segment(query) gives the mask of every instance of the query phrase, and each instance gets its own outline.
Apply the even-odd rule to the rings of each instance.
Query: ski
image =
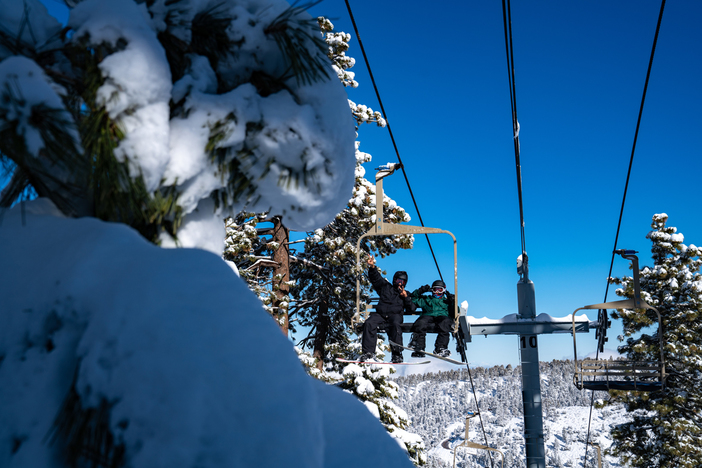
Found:
[[[396,363],[380,361],[381,362],[367,361],[349,360],[340,358],[336,358],[336,361],[341,362],[347,363],[366,364],[392,365],[419,365],[428,364],[432,361],[408,362]]]
[[[447,357],[443,357],[426,351],[421,351],[428,356],[429,356],[457,365],[468,365],[466,363],[452,359]],[[389,341],[390,345],[396,346],[412,351],[419,351],[419,350],[405,346]]]

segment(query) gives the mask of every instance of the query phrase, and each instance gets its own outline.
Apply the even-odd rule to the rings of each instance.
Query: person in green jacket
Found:
[[[434,354],[447,358],[451,353],[447,348],[453,322],[450,317],[449,310],[449,299],[451,295],[446,291],[445,282],[438,280],[433,282],[432,286],[425,285],[412,292],[410,296],[414,304],[422,309],[422,314],[414,323],[411,329],[413,333],[409,347],[416,349],[411,356],[416,357],[425,357],[424,353],[427,331],[432,323],[436,324],[438,330],[435,345]],[[423,294],[429,291],[433,292],[430,297]]]

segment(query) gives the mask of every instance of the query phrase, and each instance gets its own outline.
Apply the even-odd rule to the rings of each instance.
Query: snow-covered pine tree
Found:
[[[320,360],[318,367],[322,368],[321,361],[328,357],[326,346],[332,344],[338,349],[344,349],[349,341],[349,327],[351,318],[355,310],[355,279],[360,276],[363,286],[363,296],[367,297],[370,285],[363,272],[356,269],[357,242],[360,237],[374,226],[376,214],[375,197],[375,185],[364,178],[365,170],[362,165],[371,160],[371,155],[359,151],[359,142],[356,142],[356,158],[355,181],[352,198],[331,224],[308,234],[304,241],[304,249],[291,266],[295,280],[291,293],[294,299],[289,310],[299,324],[310,328],[308,335],[299,342],[299,346],[312,348],[314,357]],[[354,75],[348,70],[355,62],[345,54],[351,35],[333,32],[333,25],[328,19],[319,18],[320,27],[326,34],[326,41],[330,45],[329,54],[341,80],[345,85],[355,87]],[[401,236],[373,237],[364,242],[362,259],[371,253],[383,257],[394,253],[401,248],[412,248],[413,238],[410,234]],[[380,114],[367,107],[349,101],[352,114],[358,124],[373,122],[382,127],[386,125]],[[385,223],[398,223],[410,221],[409,215],[386,195],[383,200]]]
[[[264,309],[274,317],[284,334],[287,335],[290,328],[288,315],[289,289],[292,284],[289,277],[289,261],[290,257],[289,232],[282,224],[280,217],[269,217],[267,213],[254,214],[243,211],[234,217],[230,217],[225,220],[226,233],[224,255],[225,260],[235,263],[240,275],[262,302]]]
[[[365,365],[349,364],[343,368],[342,374],[343,380],[338,384],[341,388],[353,392],[381,422],[392,436],[404,445],[410,458],[416,466],[422,466],[426,464],[426,456],[424,443],[420,435],[406,431],[410,424],[407,413],[392,401],[399,398],[398,385],[388,378],[394,371],[391,366],[379,365]]]
[[[281,0],[64,0],[71,13],[65,27],[49,14],[40,0],[0,0],[0,165],[9,181],[1,186],[0,208],[7,208],[30,192],[49,199],[65,215],[79,217],[91,216],[129,225],[151,242],[205,248],[221,255],[224,237],[223,219],[244,209],[285,216],[286,226],[305,232],[328,223],[346,205],[353,183],[354,128],[343,87],[335,80],[316,21],[301,8]],[[68,465],[120,466],[124,460],[109,425],[110,405],[93,395],[87,398],[74,384],[49,436],[62,440],[60,449]]]
[[[276,286],[275,270],[280,264],[274,260],[275,252],[282,247],[280,243],[265,235],[271,220],[267,213],[242,213],[226,220],[227,234],[224,257],[236,264],[240,273],[282,327],[289,313],[291,331],[298,325],[309,328],[309,334],[299,341],[297,351],[302,362],[312,376],[327,383],[339,385],[355,394],[378,417],[389,433],[403,444],[414,463],[420,466],[425,463],[424,444],[419,436],[406,431],[409,422],[406,414],[391,401],[397,397],[396,385],[386,378],[395,370],[387,367],[379,370],[356,366],[345,372],[344,366],[330,359],[335,356],[350,357],[358,355],[359,343],[350,341],[350,319],[355,310],[355,277],[363,272],[357,272],[355,266],[357,239],[375,224],[375,185],[364,178],[365,171],[362,165],[371,160],[371,156],[360,151],[356,141],[354,194],[344,209],[331,224],[308,234],[306,238],[285,244],[290,256],[290,293],[284,296],[285,311],[275,307],[275,300],[281,296]],[[318,23],[328,45],[328,54],[339,79],[345,87],[358,87],[351,69],[356,61],[346,54],[351,36],[346,33],[333,31],[333,23],[320,16]],[[372,253],[384,257],[396,252],[398,248],[412,248],[413,236],[392,236],[385,238],[371,238],[365,244],[365,255]],[[350,111],[357,125],[371,122],[383,128],[386,124],[380,113],[349,100]],[[384,196],[384,220],[389,223],[408,222],[410,216],[391,199]],[[363,296],[367,298],[370,284],[362,275]],[[302,243],[303,249],[299,252],[291,246],[295,242]],[[314,350],[312,354],[303,349],[306,345]]]
[[[67,216],[90,216],[131,225],[152,242],[200,247],[221,253],[224,232],[221,220],[244,209],[285,215],[286,227],[304,231],[329,221],[343,207],[351,191],[353,128],[342,87],[335,80],[316,21],[300,7],[281,0],[225,0],[214,2],[187,0],[64,0],[71,13],[66,27],[50,16],[40,0],[0,0],[0,166],[9,180],[0,192],[0,207],[8,207],[31,191],[48,198]],[[321,198],[330,202],[309,207],[304,200]]]
[[[355,181],[352,199],[331,224],[308,234],[304,241],[304,250],[296,255],[291,265],[293,281],[290,314],[297,323],[310,329],[308,335],[299,341],[298,354],[312,376],[337,385],[355,394],[380,421],[391,435],[405,447],[411,460],[419,467],[426,464],[425,447],[421,437],[408,431],[409,421],[407,414],[392,401],[398,399],[397,384],[387,378],[396,371],[390,366],[343,365],[333,360],[334,357],[353,357],[360,354],[360,342],[350,340],[350,319],[355,310],[355,278],[361,275],[364,297],[368,296],[369,282],[356,267],[356,244],[361,235],[371,229],[375,222],[375,185],[364,178],[365,172],[362,164],[371,160],[371,156],[358,150],[357,141]],[[348,71],[356,62],[346,54],[351,35],[341,32],[333,32],[333,24],[327,18],[318,18],[319,24],[329,45],[329,55],[344,86],[357,87],[353,72]],[[374,237],[365,242],[364,255],[375,254],[384,257],[396,252],[400,248],[412,248],[413,236],[390,236],[384,238]],[[382,115],[365,106],[348,101],[356,123],[375,123],[382,128],[386,125]],[[385,222],[396,223],[410,221],[407,213],[386,195],[383,200]],[[306,344],[313,350],[312,354],[302,350]],[[379,339],[380,348],[386,347]]]
[[[224,257],[236,264],[240,272],[261,299],[267,309],[283,327],[290,315],[293,319],[289,326],[294,330],[296,324],[311,328],[308,336],[302,339],[300,345],[313,347],[315,356],[319,359],[318,368],[322,368],[325,343],[337,344],[348,342],[348,325],[355,306],[355,260],[357,239],[375,224],[375,186],[364,178],[365,170],[362,165],[371,160],[371,155],[359,151],[360,142],[356,141],[355,180],[352,199],[331,224],[308,234],[307,238],[297,241],[304,244],[304,251],[298,254],[288,241],[285,245],[265,235],[268,229],[256,227],[260,222],[272,221],[267,213],[242,213],[227,220],[227,234]],[[316,19],[328,46],[327,54],[343,86],[354,88],[358,86],[353,72],[349,71],[356,61],[346,54],[351,36],[345,32],[333,32],[333,25],[328,19],[321,17]],[[413,236],[392,236],[387,238],[372,238],[365,244],[368,251],[383,257],[396,252],[398,248],[412,248]],[[364,105],[357,104],[349,100],[351,114],[357,125],[373,122],[381,128],[386,125],[380,113]],[[384,215],[388,223],[409,222],[409,215],[391,199],[384,196]],[[290,256],[290,283],[275,277],[279,264],[273,257],[280,247],[288,249]],[[281,294],[279,284],[293,287],[290,293]],[[363,278],[364,295],[368,292],[369,283]],[[276,306],[276,299],[284,308]]]
[[[702,311],[702,285],[700,249],[693,245],[685,245],[683,235],[674,227],[666,226],[668,215],[655,214],[652,221],[652,230],[646,235],[652,242],[653,267],[644,266],[639,273],[642,298],[661,312],[663,324],[667,378],[664,391],[647,393],[612,391],[609,404],[623,403],[632,416],[632,421],[618,426],[612,432],[614,442],[610,452],[620,457],[623,463],[631,467],[689,468],[702,466],[702,322],[700,318]],[[657,325],[658,321],[653,310],[618,310],[613,317],[622,319],[625,341],[618,351],[630,360],[657,361],[660,355]],[[613,278],[612,282],[623,286],[615,292],[621,296],[633,298],[633,279],[629,277]],[[643,332],[646,327],[653,327],[654,335]]]

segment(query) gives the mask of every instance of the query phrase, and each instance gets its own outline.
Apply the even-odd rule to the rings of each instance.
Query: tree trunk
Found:
[[[317,359],[317,363],[316,366],[320,371],[323,370],[323,360],[325,353],[325,346],[327,339],[329,327],[329,323],[328,304],[324,300],[320,305],[317,320],[317,332],[315,336],[314,344],[313,357]]]
[[[278,264],[273,271],[273,287],[276,292],[277,299],[273,305],[276,311],[279,324],[284,335],[287,336],[289,329],[289,321],[287,305],[284,308],[280,305],[288,299],[286,297],[289,291],[289,287],[287,283],[290,279],[289,256],[289,231],[282,223],[281,216],[277,216],[272,219],[273,225],[273,241],[280,245],[273,254],[272,260]]]

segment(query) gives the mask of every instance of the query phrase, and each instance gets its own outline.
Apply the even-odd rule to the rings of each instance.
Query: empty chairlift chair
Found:
[[[573,323],[575,329],[575,315],[578,311],[586,309],[593,310],[601,310],[599,323],[600,351],[603,351],[604,338],[608,324],[607,309],[650,309],[656,313],[659,325],[658,332],[660,355],[660,361],[636,361],[589,359],[578,360],[576,336],[573,332],[575,373],[574,378],[574,384],[579,389],[608,391],[613,390],[651,392],[661,390],[664,386],[666,376],[665,371],[663,325],[659,311],[654,307],[646,303],[641,297],[640,292],[638,259],[635,251],[618,249],[615,253],[632,262],[634,285],[634,298],[618,301],[589,305],[577,309],[572,313]]]
[[[469,420],[474,417],[478,415],[478,413],[470,413],[466,416],[465,431],[465,435],[464,442],[454,447],[453,468],[456,468],[456,455],[459,448],[484,450],[498,452],[501,456],[501,467],[504,467],[504,454],[500,450],[493,448],[489,447],[485,445],[475,443],[468,440],[469,436]]]

